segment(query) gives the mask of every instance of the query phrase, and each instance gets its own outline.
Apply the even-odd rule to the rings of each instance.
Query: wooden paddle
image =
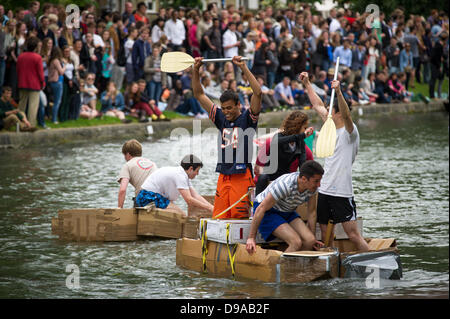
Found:
[[[330,105],[329,110],[328,117],[321,129],[316,145],[316,156],[320,158],[328,157],[333,155],[334,153],[336,142],[336,127],[331,114],[332,112],[335,93],[335,89],[332,90]],[[334,76],[334,80],[338,79],[337,78],[339,65],[339,58],[338,56],[336,63]]]
[[[195,63],[195,59],[191,56],[183,52],[167,52],[162,55],[161,62],[161,71],[169,73],[174,73],[182,71],[186,69]],[[203,59],[202,62],[224,62],[231,61],[233,58],[219,58],[215,59]],[[245,57],[241,57],[241,62],[249,59]]]

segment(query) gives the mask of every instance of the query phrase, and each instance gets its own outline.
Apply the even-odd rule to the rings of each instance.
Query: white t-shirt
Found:
[[[355,124],[353,124],[353,130],[350,135],[345,128],[345,126],[336,130],[337,137],[335,150],[332,156],[325,158],[324,168],[324,172],[319,189],[319,193],[339,197],[349,198],[354,196],[352,184],[352,166],[358,152],[360,139],[358,130]]]
[[[177,45],[182,45],[183,41],[185,40],[185,36],[186,32],[183,22],[179,19],[177,19],[175,23],[172,19],[169,19],[165,24],[164,28],[164,32],[167,37],[171,42],[172,44]]]
[[[227,30],[223,35],[223,39],[222,44],[224,48],[230,45],[234,44],[238,41],[236,33],[230,30]],[[224,57],[227,58],[231,58],[238,55],[238,51],[239,47],[235,46],[228,49],[224,49]]]
[[[132,49],[135,41],[132,39],[130,38],[129,37],[125,43],[125,49],[126,63],[131,64],[132,64]]]
[[[150,175],[141,186],[142,189],[156,193],[158,193],[171,201],[176,201],[180,194],[178,189],[184,189],[188,190],[192,185],[185,170],[180,166],[176,167],[164,167],[159,169]]]

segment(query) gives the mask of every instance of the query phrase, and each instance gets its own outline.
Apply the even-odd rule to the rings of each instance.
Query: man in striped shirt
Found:
[[[317,192],[324,171],[321,165],[317,161],[309,160],[302,165],[299,172],[282,175],[274,181],[261,193],[256,198],[254,205],[254,215],[246,247],[247,251],[251,254],[256,251],[256,245],[255,238],[258,229],[265,241],[273,240],[276,237],[281,239],[289,245],[285,252],[291,252],[301,250],[310,250],[322,246],[322,243],[316,240],[315,236]],[[308,203],[309,220],[308,218],[309,229],[295,211],[297,207],[306,202]]]

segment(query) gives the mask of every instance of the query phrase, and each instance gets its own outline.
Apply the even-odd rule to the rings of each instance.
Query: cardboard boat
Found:
[[[382,268],[384,263],[379,267],[382,278],[391,279],[399,279],[402,275],[398,252],[395,239],[366,239],[371,251],[363,253],[356,251],[354,244],[347,239],[335,240],[335,247],[320,251],[302,251],[290,253],[282,252],[288,247],[283,243],[257,245],[256,252],[251,255],[246,251],[244,243],[227,244],[210,241],[204,242],[200,239],[193,239],[183,238],[177,240],[176,255],[176,264],[181,268],[207,274],[211,276],[233,278],[237,280],[260,280],[266,282],[299,283],[339,277],[354,278],[365,278],[373,272],[366,272],[367,267],[377,268],[376,260],[372,257],[372,253],[377,253],[377,258],[384,256],[384,260],[389,259],[391,265],[389,269]],[[363,259],[367,266],[359,265],[359,271],[354,272],[355,268],[352,262],[347,260],[353,256],[358,256]]]
[[[152,207],[148,209],[144,208],[122,209],[98,208],[100,209],[78,209],[60,210],[57,217],[52,217],[52,233],[58,236],[60,240],[71,241],[94,241],[98,242],[123,241],[134,241],[140,238],[157,237],[173,239],[184,238],[198,238],[199,219],[206,217],[211,217],[211,213],[204,211],[196,212],[197,216],[193,217],[188,217],[170,209],[160,209]]]

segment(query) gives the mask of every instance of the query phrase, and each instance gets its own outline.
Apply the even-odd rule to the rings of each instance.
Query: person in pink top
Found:
[[[39,92],[44,88],[45,84],[42,59],[40,55],[35,52],[39,42],[38,37],[30,37],[26,43],[26,51],[22,53],[18,56],[16,68],[18,78],[19,100],[19,110],[25,113],[28,104],[28,110],[26,114],[31,126],[35,127],[37,120],[37,114],[39,106]]]

